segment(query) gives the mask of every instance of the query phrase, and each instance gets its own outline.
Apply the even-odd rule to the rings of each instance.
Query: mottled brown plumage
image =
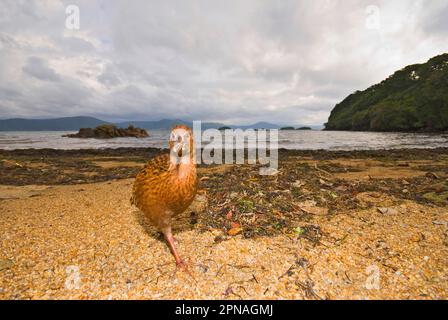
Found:
[[[176,260],[177,266],[184,265],[177,252],[171,230],[171,222],[173,217],[185,211],[190,205],[194,199],[197,189],[197,183],[196,168],[194,160],[194,154],[193,135],[191,129],[185,126],[176,126],[172,131],[170,137],[170,154],[161,155],[149,161],[136,177],[133,188],[131,203],[140,209],[149,219],[164,235]]]

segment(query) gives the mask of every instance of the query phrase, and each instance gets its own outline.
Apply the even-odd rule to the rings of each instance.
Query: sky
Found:
[[[110,121],[175,119],[217,121],[231,124],[246,124],[262,121],[284,124],[324,124],[333,107],[354,91],[366,89],[407,65],[426,62],[429,58],[448,51],[448,0],[392,0],[379,1],[324,0],[310,1],[290,0],[198,1],[104,0],[0,0],[0,118],[49,118],[80,115],[93,116]]]

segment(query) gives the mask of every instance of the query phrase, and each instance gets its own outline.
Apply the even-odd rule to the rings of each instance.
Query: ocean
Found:
[[[414,148],[427,148],[448,147],[448,133],[437,134],[417,133],[391,133],[328,131],[279,131],[279,148],[298,150],[368,150]],[[166,148],[169,135],[169,130],[151,130],[149,138],[119,138],[107,140],[67,138],[62,136],[71,132],[0,132],[0,149],[8,150],[33,148],[38,149],[46,148],[61,149],[90,149],[132,147],[143,147]]]

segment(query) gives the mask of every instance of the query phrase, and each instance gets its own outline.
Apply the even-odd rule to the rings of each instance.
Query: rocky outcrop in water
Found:
[[[104,124],[106,125],[101,125],[95,128],[81,128],[78,133],[65,135],[64,137],[75,138],[88,138],[105,139],[109,139],[121,137],[127,137],[144,138],[149,136],[146,130],[139,128],[134,127],[133,125],[129,125],[128,128],[119,128],[114,125],[108,124]]]

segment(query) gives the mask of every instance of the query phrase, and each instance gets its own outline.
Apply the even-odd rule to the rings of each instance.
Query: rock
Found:
[[[280,171],[274,168],[266,168],[262,167],[261,169],[260,167],[260,175],[273,176],[278,174],[279,172]]]
[[[348,187],[346,186],[338,186],[335,190],[339,192],[346,192],[348,189]]]
[[[95,138],[95,134],[94,129],[90,128],[82,128],[79,130],[78,137],[83,138]],[[71,137],[70,135],[67,136]]]
[[[330,187],[334,185],[333,184],[324,180],[325,179],[319,179],[319,183],[324,186]]]
[[[438,175],[434,174],[436,173],[431,172],[427,172],[425,175],[427,178],[436,179],[434,180],[439,179]]]
[[[433,224],[436,225],[442,225],[446,227],[447,229],[448,227],[448,221],[438,220],[433,221]]]
[[[381,207],[377,209],[379,210],[378,211],[383,214],[389,214],[391,215],[398,214],[398,211],[394,209],[391,208]]]
[[[129,125],[127,129],[119,128],[114,125],[109,124],[105,124],[97,127],[93,129],[91,128],[81,128],[77,134],[69,134],[62,137],[77,138],[85,138],[108,139],[120,137],[127,137],[144,138],[149,136],[146,130]]]
[[[291,185],[296,188],[300,188],[306,184],[304,182],[300,180],[297,180]]]

